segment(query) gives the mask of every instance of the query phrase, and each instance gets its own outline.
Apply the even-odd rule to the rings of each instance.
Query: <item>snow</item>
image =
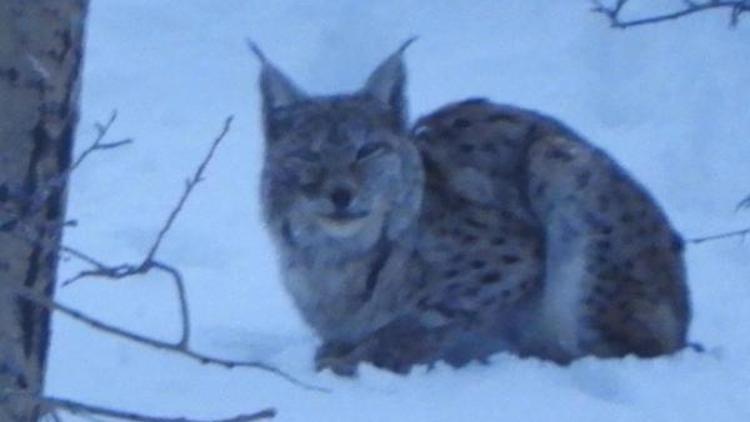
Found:
[[[680,232],[689,238],[750,225],[750,212],[734,212],[734,205],[750,192],[750,106],[750,56],[747,49],[750,20],[730,31],[727,13],[704,14],[665,24],[624,31],[610,29],[602,17],[590,14],[588,2],[510,1],[435,2],[387,0],[377,1],[108,0],[91,2],[78,151],[95,137],[94,122],[106,120],[112,108],[120,112],[108,141],[134,137],[135,144],[93,155],[73,176],[69,213],[80,225],[66,233],[65,242],[113,264],[141,258],[228,114],[235,115],[234,126],[158,254],[160,258],[181,268],[186,278],[194,325],[193,346],[203,352],[236,359],[262,359],[305,381],[332,389],[329,394],[305,390],[269,374],[253,370],[215,368],[108,336],[61,315],[55,316],[47,394],[151,414],[216,418],[273,406],[282,421],[713,421],[749,421],[750,417],[750,250],[736,239],[688,246],[687,256],[694,314],[690,338],[707,346],[707,353],[688,351],[660,359],[581,360],[567,367],[500,354],[488,365],[474,365],[458,370],[441,365],[430,371],[420,367],[406,378],[364,366],[358,379],[342,379],[310,368],[316,340],[300,319],[279,283],[276,257],[259,218],[258,183],[262,146],[257,86],[258,63],[244,44],[248,36],[304,89],[317,94],[356,89],[375,65],[413,34],[421,37],[407,52],[412,114],[416,117],[450,101],[477,95],[537,109],[558,117],[613,155],[654,193]],[[58,300],[107,321],[154,337],[173,340],[180,334],[177,301],[169,279],[156,275],[119,282],[88,280],[58,290]],[[72,259],[61,266],[61,280],[82,268]],[[65,414],[65,422],[86,419]]]

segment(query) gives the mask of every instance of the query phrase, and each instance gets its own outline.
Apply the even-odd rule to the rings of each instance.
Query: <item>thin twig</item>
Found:
[[[191,331],[189,320],[190,322],[189,310],[186,293],[185,285],[181,274],[178,270],[171,266],[152,259],[149,262],[152,267],[167,273],[171,276],[174,281],[177,292],[181,317],[181,321],[183,321],[183,327],[180,340],[178,344],[183,348],[188,349]]]
[[[738,203],[736,210],[739,211],[745,209],[750,209],[750,195],[749,195]]]
[[[688,243],[697,244],[710,241],[725,239],[739,237],[743,240],[750,234],[750,228],[746,228],[746,229],[731,231],[708,236],[689,239],[687,241]]]
[[[103,142],[117,118],[117,110],[113,110],[109,118],[104,124],[97,122],[94,125],[97,132],[94,142],[85,149],[73,162],[69,167],[51,179],[44,183],[42,191],[45,197],[40,199],[46,200],[46,196],[49,196],[50,192],[57,190],[61,190],[67,183],[71,175],[86,159],[92,153],[105,150],[115,149],[132,143],[134,141],[129,138],[113,142]],[[38,198],[36,202],[40,202]]]
[[[99,151],[113,149],[132,143],[132,139],[126,139],[115,142],[103,142],[117,117],[117,113],[115,109],[104,124],[98,122],[94,124],[98,134],[93,143],[83,151],[69,167],[40,184],[33,193],[29,193],[19,187],[7,189],[3,194],[7,197],[5,203],[12,204],[12,208],[5,204],[3,212],[11,215],[10,219],[1,224],[6,227],[18,224],[23,220],[41,211],[49,198],[56,192],[63,191],[73,171],[79,167],[91,153]],[[64,227],[71,222],[65,222]]]
[[[675,11],[657,15],[628,20],[621,17],[621,13],[624,7],[629,0],[618,0],[611,6],[607,6],[600,0],[593,0],[593,12],[605,15],[609,20],[612,27],[622,29],[637,26],[657,23],[677,19],[689,15],[713,9],[726,9],[730,10],[730,25],[733,27],[738,24],[740,16],[746,12],[750,12],[750,1],[746,0],[706,0],[702,2],[690,1],[689,0],[683,1],[684,7]]]
[[[208,164],[212,158],[217,148],[228,132],[234,116],[230,116],[225,119],[224,125],[220,133],[214,140],[207,154],[201,162],[192,178],[186,181],[185,189],[176,206],[172,210],[157,236],[151,248],[148,253],[144,262],[151,260],[155,256],[164,237],[169,230],[185,204],[195,186],[203,180],[203,174]]]
[[[175,268],[162,262],[155,260],[155,256],[164,237],[169,231],[197,184],[203,180],[203,174],[221,142],[226,136],[230,129],[233,116],[229,116],[225,120],[222,130],[212,143],[207,154],[200,163],[194,175],[187,181],[185,190],[171,211],[166,221],[160,229],[154,242],[140,264],[123,264],[112,266],[106,265],[99,261],[70,247],[65,247],[61,249],[90,264],[94,268],[82,271],[62,283],[63,287],[85,278],[94,277],[107,278],[117,280],[137,275],[143,275],[154,269],[164,272],[170,275],[175,285],[180,306],[180,313],[182,329],[180,344],[188,346],[190,338],[191,330],[188,305],[183,278],[180,272]],[[101,141],[117,117],[114,111],[109,120],[103,125],[97,126],[99,135],[90,148],[86,150],[72,167],[74,167],[85,159],[88,154],[95,151],[103,145]]]
[[[307,389],[322,391],[328,391],[319,387],[308,385],[275,367],[259,362],[252,361],[248,362],[228,360],[204,355],[195,351],[190,348],[190,337],[191,329],[189,308],[184,281],[181,272],[174,267],[156,259],[156,254],[161,242],[172,226],[196,185],[202,181],[204,172],[214,155],[218,147],[229,131],[233,117],[228,116],[220,132],[213,141],[209,150],[192,177],[187,181],[186,188],[165,222],[145,257],[137,264],[126,263],[117,265],[109,265],[100,260],[69,246],[61,246],[61,251],[88,264],[92,268],[81,271],[70,279],[64,281],[62,285],[68,285],[78,280],[91,277],[98,277],[119,280],[138,275],[144,275],[154,270],[168,274],[174,282],[180,306],[181,332],[180,340],[175,344],[143,336],[97,320],[69,307],[44,298],[28,298],[28,292],[23,296],[41,305],[60,312],[100,330],[143,344],[159,349],[178,353],[205,364],[219,365],[227,368],[242,367],[259,369],[277,375],[294,384]],[[113,120],[112,119],[99,130],[106,133]]]
[[[186,295],[186,289],[184,284],[184,280],[179,270],[165,263],[152,259],[139,265],[123,264],[115,266],[107,266],[96,260],[70,247],[64,246],[63,250],[82,260],[89,263],[95,267],[91,270],[84,270],[72,277],[64,281],[61,285],[66,286],[72,283],[85,278],[94,277],[106,278],[114,280],[118,280],[138,275],[144,275],[154,270],[165,272],[170,276],[175,285],[179,303],[181,326],[181,338],[179,344],[185,346],[189,345],[191,330],[191,326],[189,314],[189,307]]]
[[[99,269],[103,269],[107,266],[94,258],[78,250],[68,246],[60,245],[60,250]]]
[[[743,229],[739,230],[735,230],[708,236],[695,238],[686,240],[688,243],[699,244],[705,242],[725,239],[739,237],[743,242],[747,236],[750,235],[750,227]],[[750,209],[750,195],[739,202],[736,208],[736,212],[744,209]]]
[[[273,419],[276,415],[276,410],[272,408],[268,408],[251,414],[241,414],[227,418],[215,419],[196,419],[184,417],[163,417],[147,415],[133,412],[114,409],[102,406],[88,404],[68,399],[64,399],[50,396],[38,397],[28,393],[19,391],[13,391],[11,393],[29,400],[36,405],[39,406],[56,421],[62,421],[57,413],[61,410],[74,414],[106,417],[137,422],[248,422],[266,419]]]
[[[204,364],[220,366],[228,369],[239,368],[250,368],[264,371],[280,377],[293,384],[308,390],[323,392],[329,392],[328,389],[308,384],[271,365],[256,361],[237,361],[209,356],[193,350],[185,344],[168,342],[152,338],[126,330],[96,319],[68,306],[64,305],[24,287],[13,287],[17,295],[35,304],[61,313],[98,330],[145,345],[158,349],[176,353]]]
[[[126,139],[114,142],[107,143],[103,142],[111,127],[117,118],[117,110],[113,110],[108,120],[103,124],[97,122],[95,125],[97,131],[97,135],[93,143],[81,153],[75,161],[71,165],[66,175],[67,176],[79,167],[91,153],[99,151],[117,148],[129,144],[133,142],[132,139]]]
[[[74,279],[97,276],[115,279],[120,279],[156,270],[167,273],[174,281],[180,306],[180,315],[182,323],[181,337],[178,342],[172,343],[144,336],[95,319],[70,307],[56,302],[51,298],[24,286],[11,287],[19,297],[51,311],[59,312],[103,332],[157,349],[176,353],[204,364],[222,366],[226,368],[250,368],[270,373],[302,388],[319,391],[328,391],[319,387],[309,385],[270,365],[254,361],[236,361],[204,355],[190,348],[190,318],[185,286],[181,273],[174,267],[155,259],[159,245],[175,220],[193,189],[202,180],[204,171],[221,141],[228,131],[232,119],[231,115],[226,121],[220,134],[213,142],[209,151],[193,177],[188,180],[185,191],[179,200],[143,261],[139,265],[126,264],[110,266],[95,258],[74,248],[60,245],[59,250],[88,264],[92,268],[81,272]],[[49,180],[32,197],[19,202],[21,209],[26,211],[9,223],[26,226],[25,219],[35,211],[35,203],[40,202],[37,197],[47,197],[56,190],[63,190],[71,173],[95,151],[117,148],[132,141],[128,140],[104,144],[103,139],[116,119],[115,111],[106,124],[97,124],[98,137],[63,173]],[[47,416],[54,421],[60,421],[58,412],[62,410],[87,416],[109,417],[141,422],[201,422],[196,420],[183,417],[157,417],[86,404],[64,399],[49,397],[41,398],[33,397],[46,412]],[[260,412],[215,420],[211,422],[240,422],[271,418],[275,416],[275,409],[266,409]],[[20,230],[19,236],[31,243],[38,243],[44,231],[30,230]],[[56,228],[61,229],[67,222]]]
[[[151,416],[132,412],[124,411],[98,406],[86,404],[70,400],[51,397],[45,397],[38,400],[42,403],[47,406],[59,409],[63,409],[74,414],[85,414],[109,417],[125,420],[140,422],[247,422],[274,418],[277,415],[275,409],[271,408],[266,409],[250,414],[244,414],[238,415],[228,418],[219,419],[201,420],[183,417],[163,417]]]

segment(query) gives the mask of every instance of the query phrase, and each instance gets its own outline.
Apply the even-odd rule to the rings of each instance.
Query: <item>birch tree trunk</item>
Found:
[[[77,117],[83,50],[83,39],[88,0],[0,0],[0,421],[36,421],[42,412],[31,398],[42,394],[50,332],[50,316],[48,311],[16,296],[17,289],[24,288],[49,297],[53,294],[59,246],[65,215],[67,172],[70,163]]]

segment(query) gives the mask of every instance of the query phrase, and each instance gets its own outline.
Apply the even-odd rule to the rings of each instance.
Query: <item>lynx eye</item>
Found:
[[[320,165],[321,159],[321,155],[313,150],[298,150],[287,154],[283,158],[283,166],[286,172],[292,179],[295,184],[304,190],[312,190],[320,182],[322,170]]]
[[[387,150],[391,146],[384,142],[374,142],[365,145],[360,148],[357,153],[356,158],[357,161],[361,161],[379,155]]]

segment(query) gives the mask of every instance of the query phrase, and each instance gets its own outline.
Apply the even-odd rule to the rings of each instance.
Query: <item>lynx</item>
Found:
[[[281,257],[283,283],[303,317],[322,341],[315,358],[318,369],[329,368],[340,374],[354,374],[359,361],[405,373],[415,364],[430,364],[442,360],[457,366],[503,351],[566,363],[583,356],[615,357],[630,354],[647,357],[671,353],[685,347],[690,311],[680,238],[652,197],[607,155],[556,120],[533,111],[477,99],[450,104],[408,126],[403,55],[409,41],[377,67],[360,90],[350,94],[311,96],[302,91],[253,45],[262,65],[260,80],[265,146],[261,193],[265,221]]]

